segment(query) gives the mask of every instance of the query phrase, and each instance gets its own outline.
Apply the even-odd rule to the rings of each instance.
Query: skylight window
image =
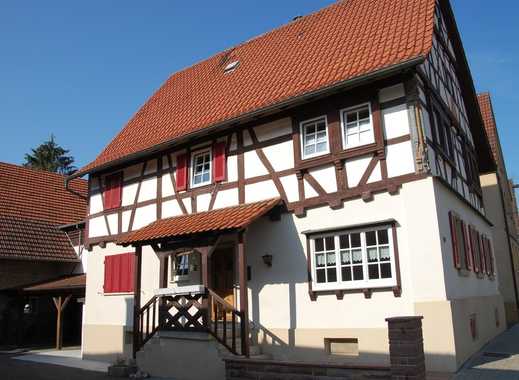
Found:
[[[234,71],[238,66],[239,65],[239,61],[232,61],[234,62],[230,62],[224,69],[224,73],[228,73]]]

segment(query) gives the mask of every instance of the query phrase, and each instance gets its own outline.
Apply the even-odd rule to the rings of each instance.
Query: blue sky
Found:
[[[4,0],[0,3],[0,122],[1,137],[0,161],[21,163],[26,152],[53,134],[75,157],[78,166],[82,166],[94,158],[160,84],[172,73],[220,51],[287,22],[297,15],[303,15],[330,4],[332,0],[272,0],[200,2],[156,0],[151,2],[137,1],[94,0],[82,2],[60,1],[26,1]],[[453,5],[478,91],[491,91],[510,177],[519,182],[519,151],[516,145],[519,134],[513,115],[519,104],[518,78],[514,70],[519,62],[518,44],[519,28],[516,18],[519,6],[510,0],[497,3],[484,0],[453,0]]]

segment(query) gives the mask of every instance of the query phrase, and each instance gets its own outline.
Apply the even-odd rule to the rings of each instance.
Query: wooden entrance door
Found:
[[[234,248],[226,248],[214,252],[212,256],[213,270],[212,276],[214,285],[214,291],[230,305],[235,306],[234,297]]]

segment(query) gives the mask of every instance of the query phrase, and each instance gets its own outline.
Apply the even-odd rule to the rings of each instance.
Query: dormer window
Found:
[[[352,148],[358,146],[369,144],[374,142],[373,122],[372,121],[371,108],[369,103],[348,108],[341,112],[341,116],[343,128],[342,135],[343,133],[343,145],[344,149]]]
[[[233,71],[238,67],[239,63],[239,61],[231,61],[224,69],[224,73],[229,73]]]
[[[212,157],[211,148],[201,150],[193,153],[192,155],[191,170],[192,168],[191,179],[191,186],[192,188],[210,184],[212,180],[211,175]]]
[[[302,158],[305,159],[323,155],[329,153],[329,146],[327,130],[327,124],[326,116],[321,117],[305,121],[300,124],[301,131],[302,153]]]

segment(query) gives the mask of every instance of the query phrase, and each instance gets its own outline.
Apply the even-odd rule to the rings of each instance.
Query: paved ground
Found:
[[[19,354],[4,354],[0,356],[0,378],[4,380],[88,380],[111,379],[104,373],[96,371],[89,371],[81,369],[26,361],[12,359],[13,356],[19,356]]]
[[[456,376],[454,380],[519,380],[519,325],[516,325],[505,332],[488,344],[476,355],[472,358]]]
[[[109,364],[103,362],[88,360],[81,360],[81,352],[80,348],[68,348],[61,350],[36,350],[24,353],[23,355],[13,356],[12,359],[17,360],[27,361],[45,364],[59,365],[69,367],[81,369],[89,371],[95,371],[105,373],[107,372]]]

